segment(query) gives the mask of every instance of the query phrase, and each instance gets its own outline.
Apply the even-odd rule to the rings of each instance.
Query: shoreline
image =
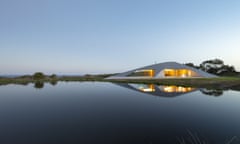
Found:
[[[1,77],[0,80],[0,86],[2,85],[15,84],[26,85],[26,84],[39,82],[46,83],[67,82],[76,82],[91,81],[102,82],[123,83],[137,83],[148,84],[167,85],[188,86],[192,87],[196,87],[217,88],[226,88],[235,86],[239,86],[240,88],[240,78],[238,77],[228,77],[208,78],[181,78],[155,79],[105,79],[105,77],[101,76],[65,76],[63,77],[58,77],[52,78],[48,77],[41,79],[34,79],[30,77],[5,78]]]

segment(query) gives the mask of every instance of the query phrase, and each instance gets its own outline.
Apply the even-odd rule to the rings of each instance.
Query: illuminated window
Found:
[[[171,69],[166,69],[165,71],[164,69],[164,74],[166,77],[171,76],[175,76],[176,74],[175,75],[175,70]]]
[[[152,69],[146,69],[142,70],[138,70],[128,75],[129,76],[139,76],[150,77],[154,77],[155,73],[156,72]]]
[[[194,72],[190,70],[186,69],[165,69],[164,72],[164,76],[167,77],[193,77],[198,75]]]

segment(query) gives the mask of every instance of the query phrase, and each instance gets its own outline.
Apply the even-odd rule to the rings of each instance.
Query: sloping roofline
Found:
[[[117,74],[113,76],[108,77],[107,79],[116,79],[127,78],[125,79],[131,78],[135,78],[133,77],[127,76],[134,72],[138,71],[139,70],[144,70],[151,69],[155,71],[155,76],[152,78],[165,78],[163,77],[157,77],[160,72],[166,69],[187,69],[192,71],[198,74],[199,76],[197,77],[212,78],[217,77],[216,75],[210,74],[201,70],[191,67],[188,66],[183,64],[180,64],[176,62],[163,62],[165,63],[160,63],[147,66],[139,68],[125,72]],[[137,77],[140,78],[142,77]]]

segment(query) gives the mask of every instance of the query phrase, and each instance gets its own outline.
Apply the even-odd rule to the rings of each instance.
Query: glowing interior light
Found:
[[[154,85],[152,84],[148,85],[145,86],[147,87],[143,87],[139,88],[141,91],[146,92],[154,92],[155,90]]]
[[[144,76],[154,77],[155,73],[156,72],[152,69],[144,69],[143,70],[139,70],[135,71],[136,73],[141,72],[142,72]]]
[[[176,92],[183,92],[181,93],[189,92],[194,90],[194,88],[188,87],[174,86],[163,86],[162,91],[163,89],[163,92],[171,93]]]
[[[196,75],[193,71],[186,69],[165,69],[164,72],[165,77],[189,77],[196,76]]]

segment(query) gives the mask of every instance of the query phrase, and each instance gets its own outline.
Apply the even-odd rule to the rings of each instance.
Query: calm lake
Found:
[[[235,144],[240,143],[240,91],[232,90],[210,90],[199,88],[182,87],[172,86],[162,86],[138,84],[118,84],[99,82],[60,82],[56,84],[42,84],[14,85],[0,86],[0,143],[3,144],[58,144],[62,143],[67,144],[168,144],[189,144],[205,144]]]

